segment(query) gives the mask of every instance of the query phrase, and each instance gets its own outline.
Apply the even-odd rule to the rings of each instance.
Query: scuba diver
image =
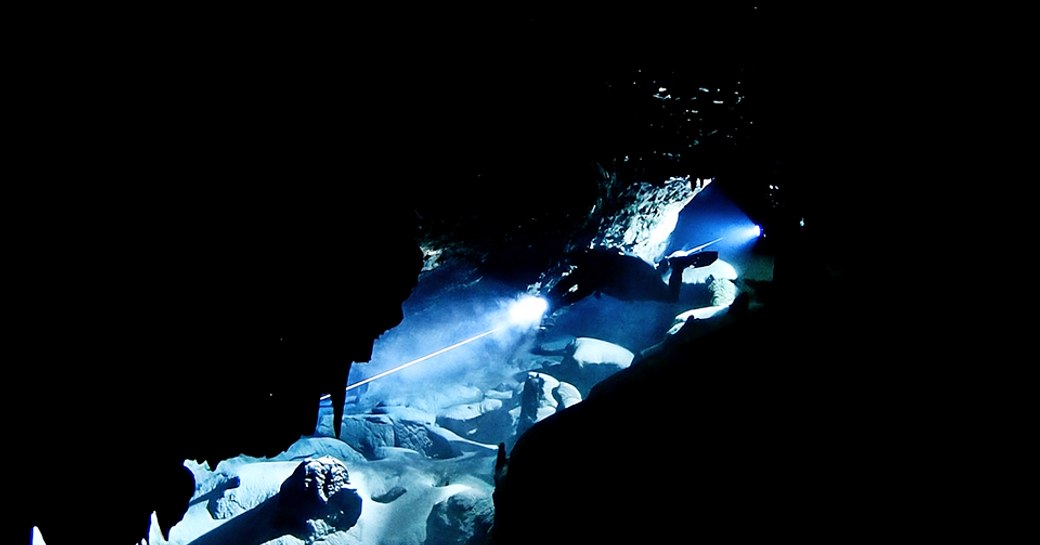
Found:
[[[664,302],[678,302],[682,281],[682,272],[689,267],[703,267],[713,264],[718,258],[718,253],[713,251],[702,251],[674,254],[654,266],[640,258],[617,249],[596,248],[584,250],[567,255],[566,261],[572,268],[571,272],[559,280],[545,295],[551,312],[574,303],[592,294],[598,295],[605,293],[621,300],[644,300]],[[662,278],[667,271],[672,271],[667,283]]]

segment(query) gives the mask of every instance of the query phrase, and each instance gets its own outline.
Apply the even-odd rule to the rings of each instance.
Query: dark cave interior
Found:
[[[818,50],[844,48],[860,39],[843,16],[829,26],[810,23],[801,10],[709,1],[680,14],[663,8],[603,9],[578,15],[544,11],[503,14],[448,13],[345,17],[345,28],[365,27],[378,38],[261,17],[273,26],[221,24],[193,33],[148,27],[108,34],[64,21],[29,43],[23,91],[30,115],[20,129],[21,182],[5,190],[15,226],[11,339],[5,435],[18,498],[13,543],[22,543],[36,525],[51,545],[80,543],[83,527],[123,544],[144,538],[153,510],[165,528],[177,521],[193,491],[182,461],[273,454],[313,428],[319,396],[343,389],[351,361],[368,361],[374,340],[401,320],[401,305],[417,284],[423,240],[452,240],[479,260],[483,274],[523,288],[564,252],[559,235],[594,204],[599,167],[615,173],[620,184],[677,173],[708,178],[765,229],[776,264],[773,306],[757,320],[729,326],[702,344],[659,356],[644,371],[603,383],[579,409],[530,432],[513,452],[510,483],[498,493],[501,543],[533,543],[543,528],[528,522],[547,481],[567,478],[576,492],[574,516],[560,524],[559,542],[636,535],[632,519],[670,536],[693,510],[713,527],[739,527],[748,512],[796,535],[806,520],[788,514],[815,509],[844,524],[857,524],[890,463],[876,426],[892,420],[891,408],[867,415],[860,404],[886,383],[883,371],[840,365],[840,348],[863,343],[857,321],[870,296],[858,289],[869,216],[857,205],[861,189],[875,183],[852,139],[876,131],[858,85],[871,72],[853,52],[836,64]],[[675,448],[667,464],[645,459],[646,475],[613,476],[609,428],[642,427],[647,435],[676,433],[667,417],[682,410],[695,413],[703,427],[684,431],[701,441],[695,454]],[[747,103],[681,126],[625,85],[634,77],[684,91],[739,82]],[[610,492],[617,486],[635,486],[653,504],[618,506]],[[667,502],[671,487],[703,488],[695,506]],[[654,410],[654,421],[620,410],[619,398]],[[867,491],[839,514],[832,499],[849,499],[851,489]],[[681,384],[706,391],[691,408]],[[814,499],[794,505],[783,492],[792,488]],[[666,363],[709,360],[695,369]],[[870,460],[870,472],[848,472]]]

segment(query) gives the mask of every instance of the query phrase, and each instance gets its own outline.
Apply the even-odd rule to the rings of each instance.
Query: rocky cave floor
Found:
[[[171,530],[168,541],[153,527],[149,541],[152,545],[261,544],[300,544],[304,543],[404,545],[408,544],[483,543],[494,512],[492,497],[499,443],[508,451],[521,433],[536,423],[583,400],[598,382],[632,365],[669,342],[690,342],[723,318],[735,292],[749,293],[752,310],[760,304],[753,287],[768,281],[772,266],[768,259],[760,256],[739,265],[753,278],[706,278],[706,273],[686,271],[681,299],[674,303],[618,300],[608,295],[591,296],[543,318],[541,325],[510,329],[376,382],[349,397],[340,439],[334,437],[330,402],[323,401],[314,435],[302,438],[272,459],[241,456],[221,462],[211,470],[205,463],[185,462],[196,479],[196,491],[184,519]],[[436,350],[463,336],[465,316],[477,330],[484,324],[479,312],[490,316],[515,294],[492,282],[466,281],[447,266],[441,271],[425,274],[405,307],[405,321],[376,342],[372,363],[355,365],[351,384],[407,357]],[[320,513],[287,516],[285,497],[292,476],[324,456],[340,462],[336,488],[361,498],[354,508],[360,511],[343,523],[343,509],[331,509],[332,499],[322,495]],[[331,472],[303,482],[303,489],[328,490]]]

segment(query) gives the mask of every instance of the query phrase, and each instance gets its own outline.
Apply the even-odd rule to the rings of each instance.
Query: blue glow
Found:
[[[532,296],[523,296],[512,304],[509,309],[509,320],[511,324],[518,325],[533,325],[539,323],[541,319],[548,307],[547,301],[543,298]]]
[[[745,229],[743,235],[748,239],[756,239],[760,237],[762,232],[761,227],[757,225],[754,225],[750,227]]]
[[[712,241],[710,249],[719,252],[721,257],[738,263],[742,260],[737,254],[750,250],[750,243],[761,236],[761,230],[715,183],[705,187],[681,212],[675,229],[669,241],[666,253],[680,252],[691,253],[699,248],[703,248],[706,242]]]

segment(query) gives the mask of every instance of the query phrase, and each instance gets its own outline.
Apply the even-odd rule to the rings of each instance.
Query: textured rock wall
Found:
[[[594,247],[622,248],[651,263],[658,261],[663,255],[671,233],[674,229],[681,211],[705,185],[700,179],[691,180],[687,177],[674,177],[660,183],[639,182],[622,187],[618,183],[614,174],[603,171],[603,186],[597,206],[590,215],[590,221],[597,225],[596,233],[589,244]]]

